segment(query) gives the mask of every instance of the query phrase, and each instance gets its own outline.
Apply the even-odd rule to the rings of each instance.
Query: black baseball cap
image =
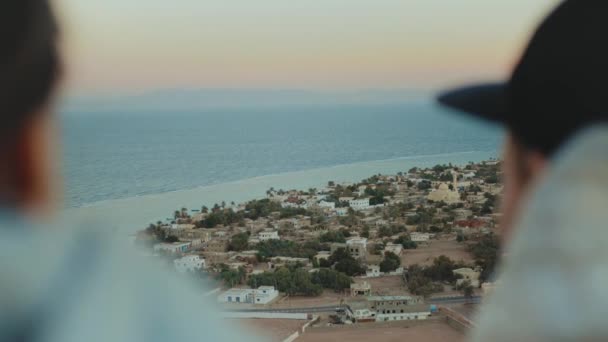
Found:
[[[582,128],[595,124],[608,121],[608,0],[568,0],[560,4],[540,26],[532,38],[525,52],[508,81],[469,86],[444,93],[437,98],[441,104],[505,126],[524,146],[550,156],[570,137]]]

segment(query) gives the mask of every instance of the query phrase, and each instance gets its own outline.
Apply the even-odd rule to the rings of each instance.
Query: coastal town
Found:
[[[240,204],[222,202],[209,207],[177,209],[165,222],[159,221],[138,232],[134,239],[141,251],[155,257],[177,274],[204,282],[210,291],[203,293],[218,303],[221,315],[239,322],[277,341],[316,341],[341,339],[382,341],[392,333],[428,341],[463,340],[467,330],[475,325],[473,315],[477,305],[497,285],[493,276],[498,257],[498,227],[500,219],[497,208],[502,192],[500,161],[493,159],[460,166],[439,164],[431,168],[414,168],[392,175],[374,175],[357,183],[348,184],[329,181],[324,188],[299,190],[268,189],[265,197]]]

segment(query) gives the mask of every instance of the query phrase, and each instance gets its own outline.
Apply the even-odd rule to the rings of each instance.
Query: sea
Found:
[[[414,166],[431,166],[439,163],[460,165],[497,157],[501,140],[501,129],[464,116],[449,113],[429,100],[414,100],[401,104],[298,105],[190,110],[66,110],[61,113],[66,213],[86,219],[103,220],[114,229],[123,232],[132,232],[158,220],[167,220],[175,209],[183,207],[194,209],[220,202],[240,202],[264,196],[269,187],[288,189],[322,188],[328,181],[354,182],[375,174],[405,171]]]

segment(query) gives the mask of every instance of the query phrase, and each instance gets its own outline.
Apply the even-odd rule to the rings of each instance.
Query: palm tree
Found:
[[[317,189],[315,188],[310,188],[309,190],[309,194],[311,197],[315,195],[316,195],[317,191]]]
[[[202,206],[201,211],[201,213],[206,214],[210,211],[209,210],[207,206]]]
[[[269,197],[273,197],[274,195],[275,190],[274,187],[271,187],[270,189],[266,191],[267,196]]]

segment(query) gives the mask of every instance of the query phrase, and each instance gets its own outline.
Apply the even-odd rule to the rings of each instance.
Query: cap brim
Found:
[[[487,84],[477,85],[460,88],[443,93],[438,98],[439,103],[447,107],[452,108],[471,115],[496,123],[504,123],[507,116],[507,106],[506,91],[507,85],[504,83],[489,83]]]

